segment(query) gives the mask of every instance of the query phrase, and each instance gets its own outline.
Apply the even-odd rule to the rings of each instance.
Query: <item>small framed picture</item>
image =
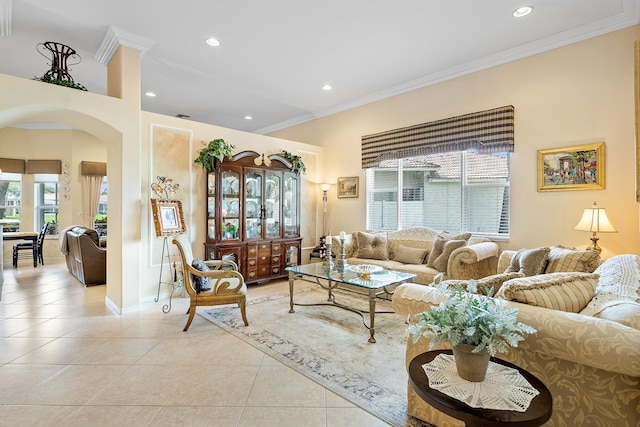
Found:
[[[185,233],[186,229],[184,219],[181,201],[175,200],[152,199],[151,202],[153,210],[154,224],[157,237],[168,236]]]
[[[340,177],[337,181],[337,198],[359,198],[359,177]]]
[[[538,173],[538,191],[583,190],[605,189],[605,169],[604,142],[598,143],[555,149],[539,150],[537,163]]]

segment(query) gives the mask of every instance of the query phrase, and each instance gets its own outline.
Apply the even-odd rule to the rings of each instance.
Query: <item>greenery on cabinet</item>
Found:
[[[81,84],[77,83],[72,80],[57,79],[48,74],[45,74],[39,77],[34,77],[34,80],[36,80],[47,83],[68,87],[84,91],[87,91],[87,88]]]
[[[279,154],[290,162],[292,163],[292,168],[293,172],[298,173],[306,174],[306,167],[303,161],[301,156],[295,155],[292,153],[285,150],[282,150]]]
[[[214,139],[204,148],[200,150],[198,156],[194,161],[194,163],[200,163],[205,170],[210,172],[215,170],[215,161],[216,159],[222,162],[225,157],[231,160],[232,156],[232,150],[236,148],[234,145],[229,143],[223,139]]]

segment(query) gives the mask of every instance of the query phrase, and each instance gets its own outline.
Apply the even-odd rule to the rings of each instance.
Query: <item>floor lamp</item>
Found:
[[[327,193],[330,188],[329,184],[324,183],[320,185],[320,187],[323,193],[323,220],[322,237],[326,236],[326,227],[327,205]]]

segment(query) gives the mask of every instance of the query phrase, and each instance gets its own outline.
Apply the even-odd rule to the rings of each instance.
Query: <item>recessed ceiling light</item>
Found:
[[[220,43],[217,39],[213,37],[210,37],[205,40],[205,41],[209,46],[216,47],[220,45]]]
[[[333,89],[331,85],[327,84],[324,84],[322,87],[323,90],[325,91],[329,91]]]
[[[145,92],[145,95],[149,97],[156,97],[156,94],[154,92],[148,91],[149,92]]]
[[[522,6],[514,11],[512,15],[517,18],[523,17],[526,16],[532,12],[533,8],[534,7],[528,6]]]
[[[245,118],[243,119],[248,120],[252,120],[253,118],[253,117],[248,115],[243,117]]]

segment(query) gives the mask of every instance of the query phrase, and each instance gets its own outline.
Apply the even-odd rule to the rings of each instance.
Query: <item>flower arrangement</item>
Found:
[[[493,290],[487,292],[489,298],[474,294],[477,290],[476,282],[470,279],[465,289],[461,283],[450,286],[446,282],[442,282],[435,287],[445,296],[444,301],[438,306],[433,307],[428,311],[416,315],[416,323],[408,327],[407,332],[411,333],[415,343],[422,335],[431,339],[430,350],[443,342],[447,342],[453,347],[459,344],[465,344],[475,346],[473,353],[479,353],[486,349],[491,356],[506,352],[510,346],[517,347],[519,341],[524,340],[524,335],[537,332],[534,328],[523,323],[517,321],[518,309],[506,307],[503,300],[492,298]]]
[[[157,176],[157,182],[151,185],[152,191],[160,198],[164,197],[168,199],[175,197],[176,193],[179,188],[179,184],[174,184],[172,178],[168,177],[161,176]]]
[[[237,227],[236,225],[231,223],[232,222],[227,222],[225,225],[225,230],[230,233],[234,233],[237,231]]]

